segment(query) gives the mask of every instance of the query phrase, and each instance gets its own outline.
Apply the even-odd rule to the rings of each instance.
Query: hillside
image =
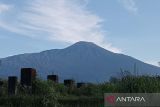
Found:
[[[152,65],[147,64],[132,57],[125,55],[121,54],[113,53],[102,48],[93,43],[89,42],[85,42],[81,41],[74,44],[66,48],[62,49],[54,49],[45,51],[38,53],[23,54],[9,57],[1,59],[0,73],[0,77],[6,77],[10,75],[15,75],[20,76],[20,69],[23,67],[31,67],[36,68],[38,72],[38,76],[42,78],[46,78],[47,75],[50,74],[54,73],[59,75],[61,80],[65,79],[72,78],[78,81],[91,82],[103,82],[107,80],[112,76],[119,76],[121,70],[119,69],[127,70],[133,73],[134,71],[134,66],[136,63],[136,70],[138,74],[142,74],[153,75],[160,74],[160,68]]]

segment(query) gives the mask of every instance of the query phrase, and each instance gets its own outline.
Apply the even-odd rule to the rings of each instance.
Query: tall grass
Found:
[[[32,94],[29,89],[23,87],[19,84],[17,87],[17,94],[13,96],[8,96],[7,91],[7,82],[4,82],[4,84],[1,88],[0,95],[0,107],[103,107],[103,99],[104,93],[159,93],[160,91],[160,77],[158,76],[136,76],[132,75],[128,74],[130,75],[125,75],[121,78],[118,78],[112,77],[109,82],[107,82],[100,84],[88,84],[88,86],[83,87],[79,88],[75,88],[71,89],[66,87],[62,84],[55,84],[51,81],[48,81],[36,80],[33,85],[34,87],[34,91],[32,91],[31,90]]]

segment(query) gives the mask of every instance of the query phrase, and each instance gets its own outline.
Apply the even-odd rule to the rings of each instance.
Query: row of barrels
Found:
[[[29,87],[32,88],[32,84],[35,79],[36,81],[36,69],[32,68],[23,68],[21,69],[21,73],[20,82],[21,86],[25,87]],[[15,76],[9,76],[8,79],[8,94],[11,95],[15,95],[16,93],[17,86],[18,82],[18,78]],[[64,85],[67,87],[74,87],[75,85],[75,81],[72,79],[68,79],[64,80]],[[59,79],[58,75],[48,75],[47,77],[47,81],[48,80],[54,81],[53,82],[58,84],[59,83]],[[81,82],[79,83],[77,83],[77,88],[79,88],[83,86],[85,86],[88,84]],[[3,81],[0,81],[0,88],[3,84]]]

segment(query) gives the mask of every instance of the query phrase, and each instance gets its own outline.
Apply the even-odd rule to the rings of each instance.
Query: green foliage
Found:
[[[124,93],[156,93],[160,92],[160,79],[157,79],[157,77],[141,76],[126,76],[124,77],[119,81],[116,83],[115,83],[117,87],[117,92]]]
[[[0,88],[0,98],[2,96],[6,96],[8,92],[7,93],[8,85],[6,80],[1,80],[0,81],[4,82],[3,83],[2,87],[1,85]]]
[[[8,96],[7,89],[7,81],[2,80],[5,81],[3,85],[0,89],[0,106],[19,107],[33,107],[31,106],[38,107],[56,107],[54,106],[61,107],[77,107],[74,105],[79,105],[79,107],[96,107],[102,105],[103,105],[103,99],[104,93],[159,93],[160,91],[160,77],[158,76],[134,76],[127,72],[127,74],[124,73],[122,77],[118,78],[112,77],[109,82],[98,84],[89,84],[85,86],[78,88],[74,86],[70,88],[71,87],[67,87],[62,84],[58,84],[51,81],[45,81],[38,79],[37,79],[33,82],[32,87],[25,87],[18,84],[17,89],[17,94],[13,96]],[[96,100],[94,99],[97,98]]]
[[[53,104],[57,104],[57,97],[58,97],[56,92],[55,91],[54,86],[54,82],[50,81],[43,81],[38,79],[33,82],[33,87],[32,94],[38,96],[40,96],[42,98],[42,102],[44,106],[45,107],[49,107]]]

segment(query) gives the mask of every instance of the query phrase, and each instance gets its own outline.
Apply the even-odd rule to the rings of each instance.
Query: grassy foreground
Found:
[[[56,84],[51,81],[44,81],[39,79],[35,81],[34,80],[33,86],[34,84],[34,91],[31,89],[22,87],[19,83],[17,89],[17,94],[15,95],[9,96],[7,90],[7,81],[3,80],[4,82],[3,86],[1,86],[0,91],[0,107],[104,107],[103,103],[104,103],[103,99],[104,93],[159,93],[160,91],[160,77],[158,76],[139,76],[127,75],[125,76],[124,76],[120,79],[112,77],[109,82],[107,82],[99,84],[89,84],[86,86],[80,88],[72,87],[73,88],[66,87],[62,84]]]

